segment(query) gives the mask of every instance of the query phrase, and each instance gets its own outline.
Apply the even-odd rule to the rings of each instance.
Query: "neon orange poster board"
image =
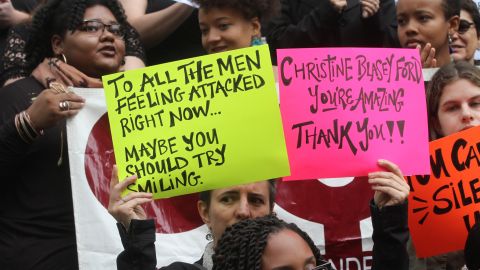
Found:
[[[430,146],[431,175],[407,177],[412,191],[409,198],[409,226],[418,257],[427,257],[457,250],[463,249],[469,228],[475,224],[475,219],[480,219],[480,126],[431,142]]]

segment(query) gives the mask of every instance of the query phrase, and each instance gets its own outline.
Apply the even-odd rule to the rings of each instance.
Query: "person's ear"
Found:
[[[58,35],[53,35],[51,39],[51,44],[52,50],[54,54],[55,55],[59,55],[63,54],[64,50],[63,49],[63,39]]]
[[[253,36],[258,37],[262,36],[261,35],[261,24],[258,17],[253,17],[255,18],[252,18],[250,22],[251,22],[252,28]]]
[[[204,223],[210,228],[210,219],[208,210],[208,206],[205,201],[199,200],[197,203],[197,209],[200,216]]]
[[[458,15],[454,15],[456,16],[452,16],[448,21],[448,33],[449,35],[453,35],[454,33],[458,31],[458,30],[460,19]]]

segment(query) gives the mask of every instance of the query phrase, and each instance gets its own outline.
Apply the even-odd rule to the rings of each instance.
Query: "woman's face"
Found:
[[[284,229],[276,233],[269,235],[267,240],[267,244],[262,256],[262,270],[304,270],[313,269],[316,265],[315,257],[309,245],[302,237],[292,230]]]
[[[87,75],[93,77],[98,78],[103,75],[112,73],[118,71],[125,55],[125,44],[121,34],[122,30],[117,31],[118,23],[111,11],[107,7],[100,5],[96,5],[85,9],[84,22],[74,32],[68,31],[63,39],[57,35],[52,38],[52,46],[54,53],[59,55],[63,53],[66,57],[67,63],[75,67]],[[104,25],[114,25],[112,26],[106,26],[103,28]]]
[[[198,201],[198,210],[201,217],[205,224],[210,228],[214,238],[215,243],[219,240],[226,228],[241,220],[251,218],[261,217],[270,214],[269,193],[269,181],[262,181],[255,183],[242,185],[226,188],[212,190],[209,207],[202,201]]]
[[[214,53],[243,48],[250,46],[252,39],[252,37],[260,35],[260,24],[258,19],[254,18],[250,20],[244,18],[244,16],[240,12],[230,8],[212,8],[207,10],[200,8],[199,13],[199,24],[202,35],[202,44],[207,53]]]
[[[476,126],[480,125],[480,87],[465,79],[459,79],[445,86],[439,101],[438,117],[439,131],[441,135],[446,136]]]
[[[399,0],[397,4],[397,9],[398,35],[401,46],[405,48],[416,48],[418,44],[423,48],[427,43],[431,43],[432,47],[438,52],[442,50],[448,50],[448,39],[449,23],[446,21],[444,13],[442,9],[442,0]]]
[[[473,58],[476,50],[479,45],[479,40],[475,26],[471,14],[464,10],[461,10],[460,16],[460,20],[459,31],[456,31],[452,36],[452,45],[451,43],[452,52],[451,56],[456,60],[464,60],[473,63]]]

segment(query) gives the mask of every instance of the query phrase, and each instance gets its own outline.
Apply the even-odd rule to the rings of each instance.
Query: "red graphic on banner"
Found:
[[[366,179],[358,178],[343,187],[330,187],[316,180],[306,181],[291,181],[287,182],[279,181],[277,188],[277,197],[276,201],[283,209],[301,218],[324,225],[325,231],[326,257],[332,260],[338,270],[345,269],[353,270],[368,269],[372,262],[366,259],[372,252],[362,252],[360,229],[359,221],[370,217],[369,202],[373,195],[371,188]],[[94,126],[89,136],[85,152],[85,170],[89,186],[96,197],[106,209],[108,205],[110,177],[114,159],[113,148],[108,119],[105,113]],[[148,217],[162,217],[155,220],[158,233],[175,233],[188,231],[204,225],[196,210],[197,193],[173,198],[157,200],[145,206],[145,210]]]
[[[372,253],[362,253],[360,227],[359,222],[364,219],[370,217],[369,202],[373,196],[373,192],[366,178],[356,178],[350,183],[341,187],[330,187],[317,180],[303,181],[280,181],[277,190],[277,203],[283,208],[289,212],[297,216],[307,220],[323,224],[325,229],[326,257],[330,259],[334,262],[339,262],[341,258],[352,257],[361,258]]]
[[[115,162],[108,118],[107,114],[104,114],[94,125],[89,136],[85,152],[85,169],[88,182],[91,189],[94,194],[104,207],[107,208],[109,199],[109,189],[112,167]],[[146,204],[144,208],[148,217],[163,217],[155,219],[157,231],[159,233],[177,233],[192,230],[204,224],[197,213],[196,203],[198,199],[198,194],[192,194],[167,199],[157,200],[151,203]]]

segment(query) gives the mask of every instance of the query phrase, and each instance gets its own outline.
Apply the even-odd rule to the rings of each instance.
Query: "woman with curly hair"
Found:
[[[272,17],[276,12],[279,6],[278,0],[193,0],[200,6],[199,11],[199,23],[202,39],[202,44],[207,53],[214,53],[237,49],[264,43],[261,37],[261,23]]]
[[[65,119],[74,115],[84,106],[84,99],[66,90],[63,85],[56,83],[47,89],[33,77],[27,77],[0,89],[0,168],[5,191],[0,198],[0,204],[4,206],[0,211],[0,269],[78,269],[76,242],[66,137]],[[88,76],[95,78],[119,71],[125,54],[124,30],[127,25],[123,10],[115,0],[52,0],[43,5],[35,14],[29,30],[30,37],[26,45],[27,51],[26,65],[30,71],[47,57],[61,59]]]

